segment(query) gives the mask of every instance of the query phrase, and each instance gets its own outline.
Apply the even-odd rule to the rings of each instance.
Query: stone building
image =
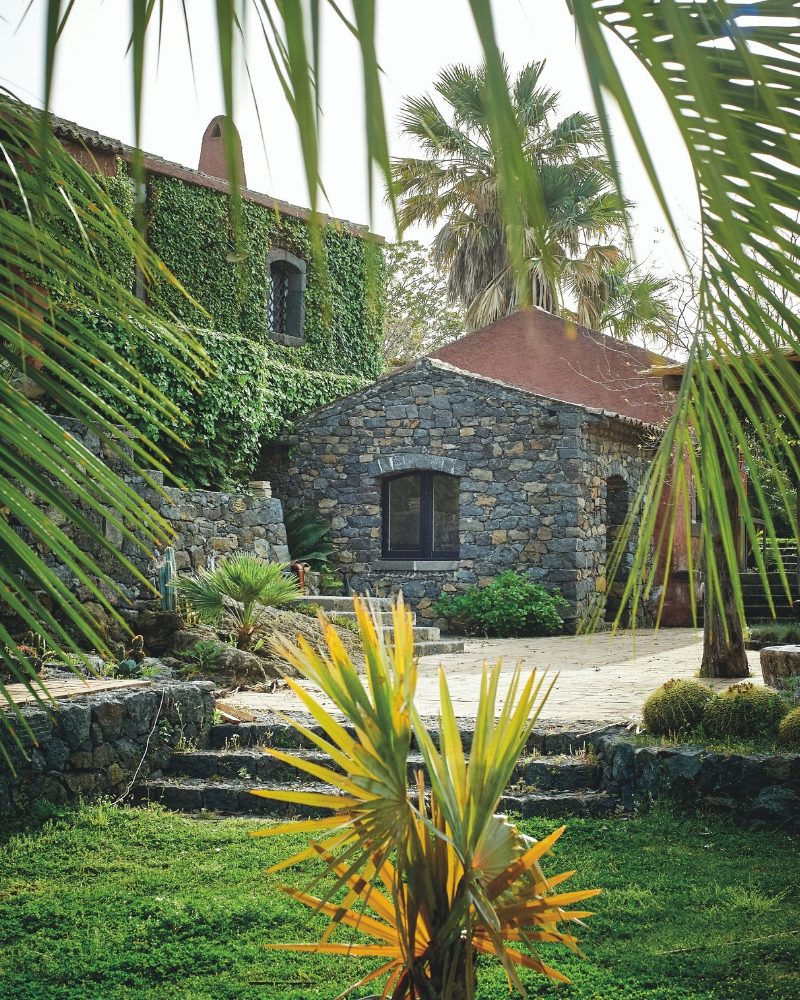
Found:
[[[330,522],[338,560],[353,590],[385,595],[402,587],[424,624],[435,620],[431,607],[440,593],[485,584],[507,568],[521,571],[549,586],[558,587],[570,603],[568,625],[575,628],[601,598],[611,614],[618,605],[606,594],[606,562],[659,435],[656,419],[665,413],[663,400],[640,372],[650,366],[647,352],[568,324],[537,310],[510,317],[441,350],[454,360],[426,357],[300,419],[281,462],[274,454],[270,474],[278,496],[315,504]],[[490,367],[487,358],[504,368],[502,379],[474,369]],[[593,397],[618,403],[616,410],[588,403]],[[589,365],[585,378],[569,360]],[[536,353],[546,356],[549,364],[537,364]],[[537,378],[550,390],[537,389]]]

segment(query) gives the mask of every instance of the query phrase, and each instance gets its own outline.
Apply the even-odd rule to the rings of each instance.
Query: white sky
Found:
[[[211,0],[188,0],[196,75],[193,82],[179,0],[167,0],[160,62],[154,44],[148,54],[142,145],[148,151],[196,168],[201,136],[210,119],[224,110],[217,62],[214,6]],[[129,4],[123,0],[78,0],[61,42],[52,105],[54,113],[131,144],[134,139],[130,61],[125,56],[129,32]],[[399,136],[395,123],[403,97],[428,91],[440,68],[454,62],[479,63],[481,52],[466,0],[378,0],[378,56],[385,73],[384,98],[393,154],[413,153],[415,149]],[[326,11],[322,49],[322,173],[332,215],[370,224],[388,239],[394,236],[390,214],[381,202],[369,208],[360,63],[356,41],[334,16]],[[249,187],[296,204],[309,204],[295,124],[273,73],[254,17],[248,39],[249,58],[264,127],[263,144],[245,77],[240,82],[237,122],[242,138]],[[562,94],[560,114],[594,109],[566,0],[493,0],[497,38],[513,73],[530,60],[547,58],[545,83]],[[681,141],[660,96],[644,70],[620,47],[623,75],[654,152],[685,242],[696,252],[698,210],[692,177]],[[0,0],[0,83],[30,103],[42,103],[43,92],[44,1],[36,0],[24,23],[18,24],[29,0]],[[617,130],[626,195],[638,205],[633,214],[637,259],[665,274],[680,269],[680,257],[631,145],[621,128]],[[407,235],[427,240],[432,234],[418,231]]]

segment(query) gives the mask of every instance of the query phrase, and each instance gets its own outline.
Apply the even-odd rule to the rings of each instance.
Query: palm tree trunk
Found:
[[[710,542],[718,556],[717,564],[720,592],[719,600],[714,592],[707,588],[705,602],[704,648],[700,673],[701,677],[737,678],[750,676],[742,625],[735,602],[733,582],[724,552],[719,522],[716,515],[712,515],[710,528],[711,534]],[[724,482],[728,516],[731,525],[737,526],[739,517],[737,494],[731,472],[724,456],[720,453],[719,460]]]

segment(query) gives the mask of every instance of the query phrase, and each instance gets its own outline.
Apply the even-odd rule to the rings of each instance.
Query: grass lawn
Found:
[[[117,809],[102,805],[66,812],[36,827],[2,836],[0,843],[0,996],[4,1000],[153,998],[303,1000],[332,998],[369,966],[342,959],[264,951],[266,941],[313,940],[320,920],[275,890],[277,880],[264,875],[264,869],[300,841],[251,839],[247,835],[259,822],[198,820],[151,809]],[[629,820],[571,820],[549,870],[578,869],[574,887],[604,887],[582,937],[585,961],[545,945],[544,956],[573,979],[572,987],[553,988],[532,976],[530,995],[585,1000],[624,998],[723,1000],[800,997],[800,842],[785,835],[748,831],[726,821],[707,821],[658,813]],[[509,996],[499,967],[481,965],[479,998]],[[523,823],[528,833],[541,836],[555,826],[552,820]],[[322,873],[322,867],[288,874],[297,885]]]

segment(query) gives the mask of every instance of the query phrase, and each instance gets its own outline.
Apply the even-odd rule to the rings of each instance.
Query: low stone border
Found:
[[[167,765],[177,745],[183,742],[199,746],[207,744],[214,714],[213,684],[209,682],[161,682],[145,688],[111,690],[59,701],[50,711],[33,704],[21,710],[36,739],[22,738],[29,760],[13,744],[10,748],[13,768],[0,759],[0,817],[25,813],[36,799],[61,804],[80,797],[123,794],[133,779],[155,774]]]
[[[722,754],[695,747],[636,746],[621,735],[603,736],[594,746],[603,766],[602,786],[619,798],[623,806],[628,808],[663,800],[729,812],[743,818],[800,830],[800,754],[770,755]]]

